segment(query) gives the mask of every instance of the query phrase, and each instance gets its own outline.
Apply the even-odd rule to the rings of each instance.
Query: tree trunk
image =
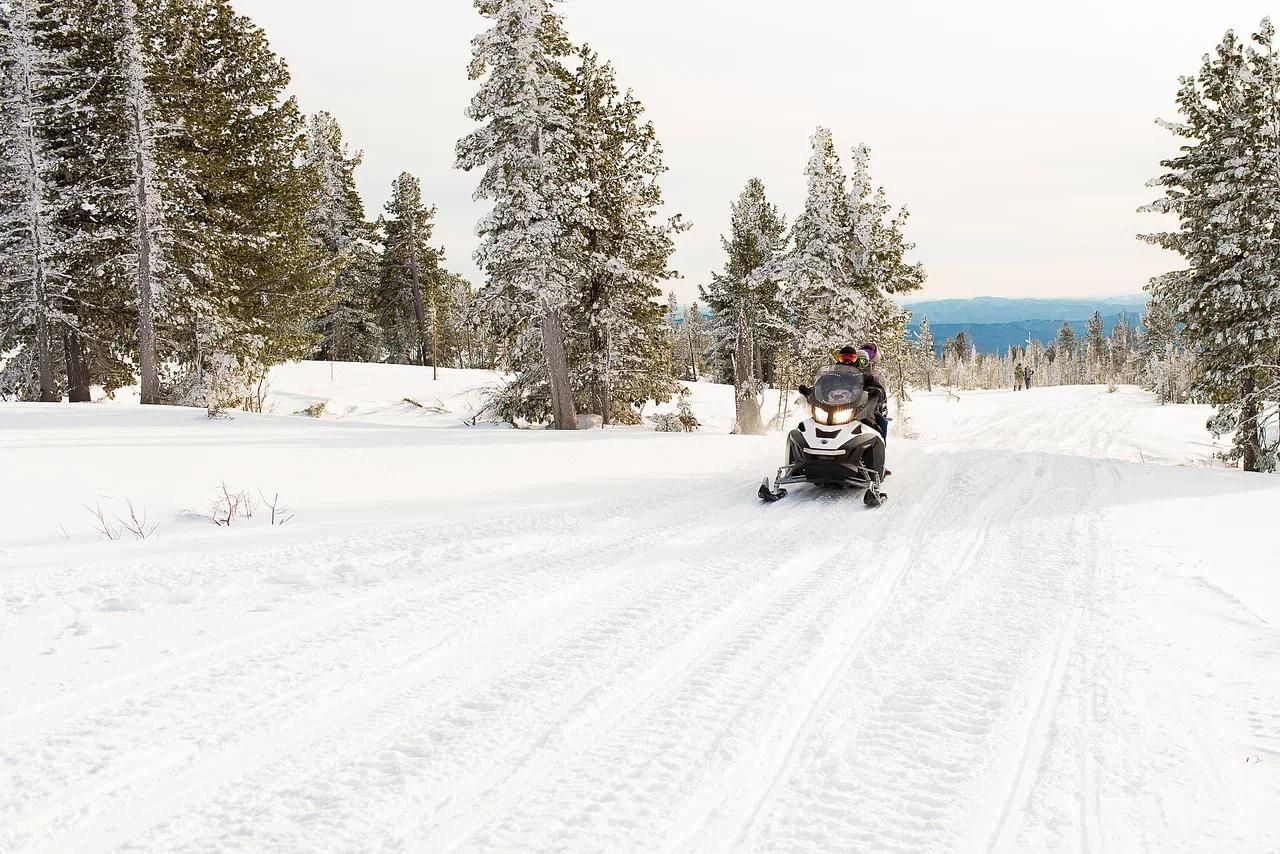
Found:
[[[735,432],[740,434],[757,435],[764,433],[754,374],[754,347],[752,331],[744,310],[740,311],[738,317],[737,339],[733,358],[736,414],[737,423]]]
[[[559,316],[552,310],[544,309],[540,322],[543,351],[548,371],[550,390],[550,400],[554,430],[576,430],[578,426],[571,385],[568,359],[563,328]]]
[[[608,382],[607,378],[609,353],[607,343],[601,335],[597,325],[592,324],[589,331],[589,345],[592,362],[590,385],[591,405],[595,412],[601,416],[603,425],[609,425]],[[607,362],[603,368],[599,363],[601,357]]]
[[[431,308],[432,338],[432,355],[433,381],[438,380],[438,370],[440,362],[440,334],[438,300],[434,293]]]
[[[690,368],[692,378],[692,382],[697,383],[698,379],[697,365],[695,344],[692,335],[689,340],[689,346]]]
[[[409,257],[410,263],[412,308],[414,313],[417,338],[416,342],[418,359],[421,366],[427,366],[427,352],[425,342],[425,310],[420,281],[420,272],[416,240],[416,223],[410,223],[410,238]]]
[[[44,203],[43,169],[35,129],[35,88],[32,46],[30,40],[30,9],[24,4],[17,12],[21,16],[15,28],[22,53],[19,67],[21,88],[20,93],[24,152],[28,174],[25,188],[29,218],[27,223],[32,243],[32,306],[36,320],[36,366],[41,402],[61,402],[54,369],[49,326],[49,308],[46,280],[43,209]]]
[[[147,207],[147,187],[142,154],[140,149],[135,160],[138,171],[137,192],[138,213],[137,234],[138,261],[137,284],[138,308],[138,338],[140,394],[140,403],[144,405],[156,405],[161,404],[157,361],[152,294],[150,223]],[[139,127],[139,116],[135,115],[135,128]]]
[[[73,403],[85,403],[91,401],[91,378],[83,338],[73,324],[67,324],[63,331],[63,345],[65,357],[68,386],[68,400]]]
[[[1250,373],[1244,382],[1242,408],[1238,432],[1237,443],[1242,453],[1242,468],[1248,472],[1259,472],[1262,454],[1259,433],[1260,406],[1255,393],[1256,387],[1254,376]]]
[[[154,326],[153,287],[151,261],[151,218],[153,203],[153,165],[149,159],[152,134],[146,113],[148,100],[144,71],[141,36],[137,26],[135,0],[126,0],[121,7],[129,84],[126,98],[134,132],[135,203],[137,264],[138,340],[140,399],[143,405],[160,404],[160,395]]]
[[[48,320],[42,308],[37,310],[36,355],[37,374],[40,388],[40,402],[60,402],[61,398],[54,373]]]

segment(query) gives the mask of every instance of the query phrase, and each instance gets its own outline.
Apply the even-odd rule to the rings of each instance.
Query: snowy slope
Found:
[[[272,376],[278,414],[326,399],[329,418],[245,415],[212,423],[195,412],[106,405],[78,407],[0,406],[0,469],[11,476],[0,509],[0,851],[526,851],[1276,851],[1280,846],[1280,544],[1265,532],[1280,508],[1280,481],[1210,466],[1201,410],[1157,407],[1138,390],[1066,389],[916,397],[909,414],[917,439],[891,441],[892,503],[873,513],[836,495],[797,494],[774,507],[757,505],[753,488],[779,457],[780,437],[729,437],[730,390],[699,384],[694,408],[709,432],[674,436],[627,428],[570,435],[460,426],[482,378],[454,373],[433,386],[416,370],[302,364]],[[203,517],[217,483],[286,497],[297,517],[281,529],[256,516],[219,529]],[[162,526],[148,542],[96,540],[84,503],[119,509],[126,496]],[[406,395],[449,413],[395,406]]]

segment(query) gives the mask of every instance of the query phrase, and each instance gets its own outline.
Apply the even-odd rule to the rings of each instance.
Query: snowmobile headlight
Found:
[[[812,406],[812,415],[815,421],[821,424],[828,425],[830,422],[827,410],[820,406]]]
[[[829,423],[832,425],[841,425],[848,424],[853,418],[853,409],[843,408],[835,410],[830,413],[830,419]]]

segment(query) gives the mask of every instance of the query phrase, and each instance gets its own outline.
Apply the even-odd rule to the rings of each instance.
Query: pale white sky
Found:
[[[931,275],[923,296],[1079,296],[1138,292],[1149,277],[1174,266],[1177,259],[1133,239],[1158,221],[1134,212],[1153,195],[1144,185],[1177,143],[1152,122],[1157,115],[1171,117],[1178,75],[1191,72],[1229,26],[1249,33],[1270,9],[1254,0],[1088,0],[1064,4],[1026,0],[768,0],[567,0],[561,6],[572,39],[590,43],[617,66],[621,83],[634,89],[656,121],[670,171],[664,183],[669,206],[693,219],[694,229],[680,237],[675,264],[685,277],[675,288],[686,301],[723,261],[718,236],[728,228],[728,206],[751,176],[759,176],[791,221],[803,203],[809,135],[818,124],[830,126],[844,152],[860,140],[872,146],[874,178],[914,211],[910,235]],[[455,141],[472,127],[463,113],[475,86],[465,78],[471,37],[485,25],[469,0],[234,0],[236,7],[262,25],[293,71],[293,88],[306,112],[327,109],[339,118],[350,144],[366,153],[358,178],[372,217],[381,208],[393,178],[406,169],[421,178],[427,198],[439,206],[437,237],[447,248],[450,267],[481,283],[470,257],[480,207],[470,200],[476,178],[453,169]]]

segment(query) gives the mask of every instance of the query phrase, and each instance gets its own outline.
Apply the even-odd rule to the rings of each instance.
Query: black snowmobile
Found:
[[[885,441],[874,426],[876,410],[884,403],[884,390],[874,385],[868,386],[864,374],[853,366],[837,364],[823,368],[812,387],[802,385],[799,390],[811,408],[811,417],[803,421],[787,436],[786,462],[773,479],[766,478],[757,493],[763,501],[776,502],[788,494],[786,485],[809,483],[818,486],[862,491],[865,505],[878,508],[888,498],[881,489],[884,476]]]

